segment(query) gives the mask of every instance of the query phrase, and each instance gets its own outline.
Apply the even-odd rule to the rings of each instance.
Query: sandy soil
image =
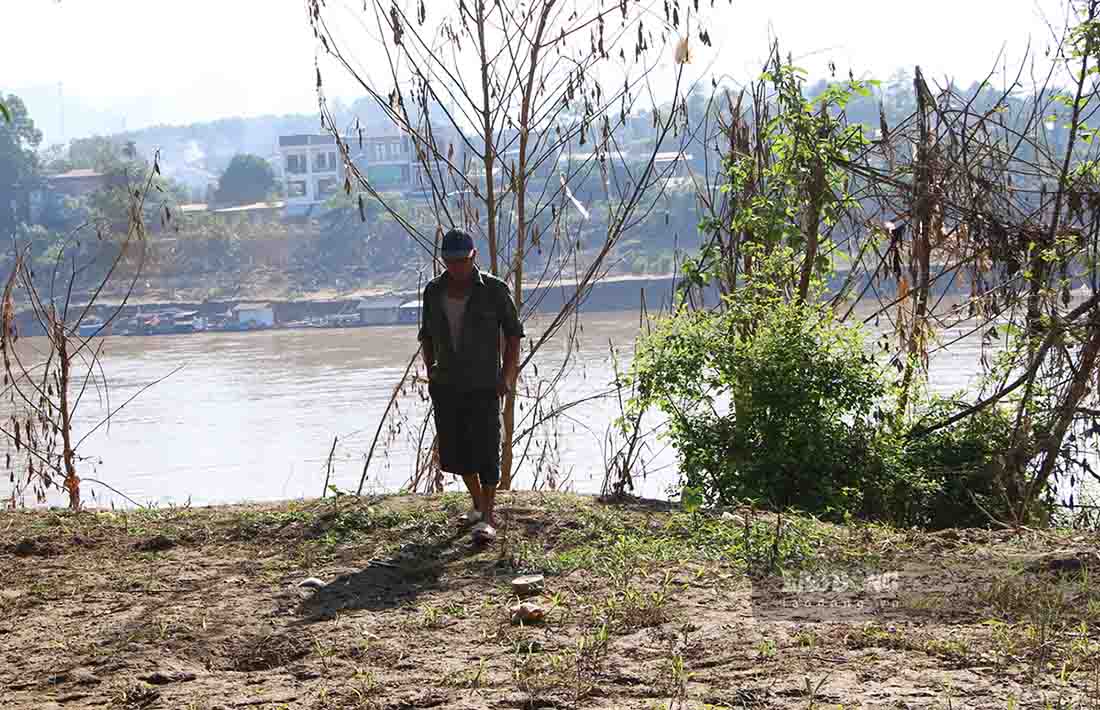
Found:
[[[581,708],[1100,708],[1100,569],[1095,531],[949,531],[932,534],[861,525],[844,528],[744,511],[693,517],[644,502],[609,505],[564,494],[502,494],[502,536],[492,547],[475,547],[455,520],[465,502],[459,497],[302,501],[276,505],[75,514],[60,511],[0,512],[0,707],[8,708]],[[521,573],[545,573],[545,589],[532,599],[547,613],[542,623],[513,624],[511,580]],[[299,586],[312,576],[324,582],[317,590]]]

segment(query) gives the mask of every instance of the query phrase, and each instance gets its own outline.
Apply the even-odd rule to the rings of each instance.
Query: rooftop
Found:
[[[207,203],[190,203],[181,205],[177,208],[180,213],[191,213],[208,211],[219,214],[264,210],[280,209],[286,206],[285,201],[274,201],[272,202],[258,202],[249,204],[218,208],[213,208]]]
[[[215,213],[232,213],[257,210],[274,209],[279,209],[285,207],[285,201],[276,201],[272,202],[260,202],[243,205],[220,208],[214,210]]]
[[[74,169],[66,172],[47,176],[47,179],[52,180],[81,179],[105,177],[105,174],[92,169]]]
[[[284,147],[318,145],[330,145],[335,144],[335,138],[330,134],[292,134],[294,135],[279,136],[279,146]]]
[[[601,155],[611,162],[648,162],[651,154],[655,163],[666,163],[680,160],[691,161],[694,154],[672,151],[653,154],[648,152],[630,153],[618,151],[607,151],[599,155],[591,152],[579,153],[562,152],[559,156],[558,162],[571,162],[584,163],[595,159]]]
[[[392,297],[382,297],[366,298],[360,301],[357,307],[360,310],[387,309],[400,308],[405,302],[403,298],[390,296]]]

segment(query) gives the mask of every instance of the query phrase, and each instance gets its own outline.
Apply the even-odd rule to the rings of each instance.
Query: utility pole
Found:
[[[63,144],[65,143],[65,130],[64,109],[63,86],[63,82],[58,82],[59,117],[59,142]]]

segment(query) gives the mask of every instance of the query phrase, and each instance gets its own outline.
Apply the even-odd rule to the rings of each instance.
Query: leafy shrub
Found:
[[[860,331],[836,322],[828,309],[813,305],[788,303],[767,291],[726,303],[724,310],[712,312],[682,311],[661,323],[652,336],[645,340],[633,367],[640,394],[635,406],[658,405],[670,418],[670,437],[680,456],[686,485],[700,488],[710,502],[727,503],[748,498],[775,507],[793,506],[818,513],[859,509],[866,477],[879,467],[874,448],[878,408],[886,388],[874,360],[865,352]]]
[[[685,490],[700,491],[709,503],[732,504],[750,500],[775,509],[794,507],[828,519],[841,520],[850,515],[924,527],[975,526],[989,523],[988,513],[1007,518],[1008,502],[998,453],[1007,450],[1013,423],[1003,412],[992,408],[922,438],[907,436],[915,422],[944,420],[958,405],[956,401],[919,395],[908,416],[898,417],[897,398],[887,379],[886,368],[869,355],[861,329],[837,322],[829,309],[821,305],[786,302],[777,292],[751,284],[717,311],[681,311],[665,319],[641,344],[632,372],[639,393],[633,407],[658,406],[669,418],[668,436],[679,454]]]
[[[1006,478],[1012,469],[1004,466],[1001,457],[1011,446],[1013,419],[1005,409],[991,407],[926,436],[916,437],[880,432],[877,448],[887,470],[891,472],[895,483],[892,489],[893,499],[882,506],[894,522],[931,528],[984,526],[990,524],[990,515],[1002,520],[1012,518],[1012,504],[1019,500],[1018,493],[1027,484],[1022,480],[1011,481]],[[966,404],[955,398],[922,397],[906,426],[898,428],[907,433],[915,422],[943,421]],[[1039,502],[1044,510],[1035,511],[1041,518],[1049,514],[1049,502]]]

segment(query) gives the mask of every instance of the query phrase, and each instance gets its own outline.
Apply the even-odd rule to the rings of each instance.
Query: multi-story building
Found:
[[[403,133],[393,124],[384,124],[370,130],[364,129],[361,135],[357,133],[349,135],[345,138],[352,161],[374,188],[380,191],[394,190],[401,191],[411,189],[413,185],[416,159],[409,136]]]
[[[335,193],[342,183],[343,171],[334,137],[327,134],[299,134],[278,137],[278,151],[281,157],[282,178],[287,198],[287,215],[299,216],[308,214],[314,205],[321,203]]]
[[[316,206],[326,201],[345,186],[345,170],[334,137],[330,134],[299,134],[280,137],[278,143],[282,181],[287,195],[287,215],[298,216],[310,214]],[[374,189],[381,191],[405,191],[414,189],[418,172],[410,138],[392,126],[343,137],[352,161]]]

